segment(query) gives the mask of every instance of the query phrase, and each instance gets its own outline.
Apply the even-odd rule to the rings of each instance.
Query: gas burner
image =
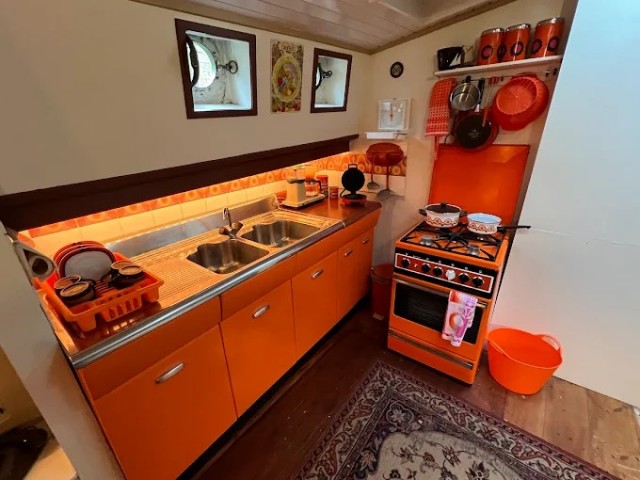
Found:
[[[467,254],[475,256],[479,256],[481,252],[480,246],[471,244],[467,246]]]
[[[460,224],[451,228],[441,228],[433,227],[423,222],[402,238],[403,242],[439,250],[453,252],[457,254],[491,261],[495,260],[500,246],[505,234],[501,232],[494,235],[478,235],[468,231],[465,224]]]
[[[433,238],[426,236],[422,236],[420,241],[420,245],[427,246],[432,246],[434,242]]]

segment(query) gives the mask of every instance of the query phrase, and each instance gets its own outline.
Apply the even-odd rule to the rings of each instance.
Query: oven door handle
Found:
[[[449,294],[441,291],[432,289],[419,285],[402,280],[396,277],[394,277],[395,282],[402,284],[411,288],[413,288],[432,294],[448,298]],[[480,308],[484,309],[488,307],[488,304],[479,300],[478,299],[477,306]]]

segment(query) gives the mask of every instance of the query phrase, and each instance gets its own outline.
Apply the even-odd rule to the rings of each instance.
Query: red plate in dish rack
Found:
[[[144,278],[130,287],[117,289],[102,281],[96,282],[96,289],[97,297],[93,300],[72,306],[66,306],[55,292],[53,286],[60,277],[56,272],[44,281],[37,281],[38,285],[44,292],[47,299],[53,308],[65,321],[76,324],[81,331],[86,332],[96,329],[98,320],[112,322],[143,307],[147,303],[153,303],[159,300],[159,289],[165,282],[144,269]],[[128,260],[127,258],[115,252],[115,260]]]

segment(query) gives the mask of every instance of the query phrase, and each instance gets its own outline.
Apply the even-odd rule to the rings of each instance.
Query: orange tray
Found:
[[[96,329],[96,320],[100,319],[106,322],[111,322],[141,308],[146,303],[153,303],[159,300],[159,289],[164,281],[144,269],[144,278],[130,287],[119,289],[112,287],[106,282],[97,282],[95,287],[97,295],[95,299],[70,307],[64,304],[60,298],[55,292],[53,286],[59,278],[59,274],[55,272],[44,281],[37,281],[38,285],[44,292],[47,299],[55,310],[65,321],[76,324],[81,331],[86,332]],[[128,260],[127,258],[115,252],[116,260]]]

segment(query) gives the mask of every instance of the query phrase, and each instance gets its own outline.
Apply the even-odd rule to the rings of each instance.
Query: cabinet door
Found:
[[[160,361],[178,349],[219,324],[221,315],[220,298],[216,297],[183,314],[166,324],[154,329],[141,337],[83,368],[78,371],[78,375],[88,396],[94,401]]]
[[[292,300],[291,281],[289,280],[234,314],[222,322],[222,333],[238,415],[242,414],[286,372],[295,363],[295,335]]]
[[[369,273],[370,269],[373,244],[373,230],[369,230],[353,239],[339,250],[339,305],[338,314],[339,318],[344,317],[359,300],[365,296],[369,288]]]
[[[338,319],[337,313],[338,305],[338,253],[334,253],[294,277],[292,281],[294,308],[296,348],[297,358],[301,357],[325,334],[334,326]]]
[[[128,480],[174,479],[180,474],[222,434],[237,418],[235,410],[219,326],[216,326],[97,400],[94,404],[97,416],[109,442]]]
[[[372,261],[373,247],[373,241],[374,231],[372,229],[359,236],[358,255],[357,259],[359,271],[358,278],[358,300],[365,296],[368,292],[370,287],[370,274]]]

